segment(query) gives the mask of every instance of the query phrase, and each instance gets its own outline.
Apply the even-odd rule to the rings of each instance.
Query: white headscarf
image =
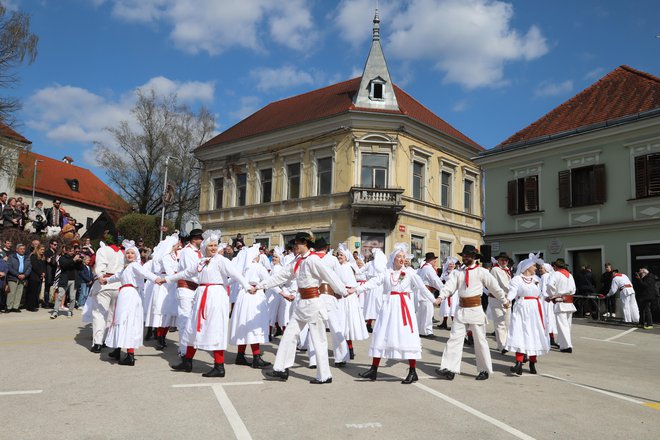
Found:
[[[273,250],[273,255],[280,257],[281,260],[284,255],[284,247],[282,246],[275,246]]]
[[[221,234],[221,230],[206,230],[202,235],[203,240],[200,246],[200,251],[203,257],[206,257],[206,248],[209,244],[213,242],[220,243]]]
[[[550,274],[554,272],[554,270],[551,264],[547,263],[544,262],[542,265],[546,272]]]
[[[384,272],[387,268],[387,258],[384,253],[380,248],[372,248],[372,254],[374,258],[373,261],[373,267],[376,273],[380,273]]]
[[[394,247],[394,249],[390,254],[388,258],[387,267],[391,269],[393,269],[393,265],[396,255],[402,252],[404,253],[405,258],[409,258],[408,251],[408,244],[406,243],[396,243]]]
[[[446,258],[442,266],[442,271],[443,275],[447,273],[448,271],[449,264],[454,263],[452,264],[457,265],[458,263],[458,259],[455,257],[450,256]]]
[[[159,270],[161,269],[161,262],[164,257],[172,252],[173,246],[177,244],[179,240],[179,233],[175,231],[175,233],[163,239],[153,250],[152,257],[153,265],[154,269]]]
[[[246,246],[241,249],[237,255],[232,261],[237,270],[244,274],[246,270],[253,261],[259,254],[260,243],[256,242],[252,246],[248,247]]]
[[[126,239],[122,241],[122,246],[124,249],[124,255],[126,255],[127,251],[132,250],[134,251],[137,257],[136,261],[140,262],[140,254],[139,250],[136,246],[134,241],[132,240],[126,240]]]
[[[271,271],[273,266],[269,258],[263,253],[261,253],[259,263],[263,265],[268,271]]]
[[[539,256],[533,253],[529,253],[528,258],[519,262],[517,268],[516,275],[521,275],[528,269],[533,266],[537,264],[543,264],[544,262]]]
[[[342,254],[346,259],[347,261],[356,273],[360,271],[359,267],[358,267],[354,257],[347,247],[345,243],[340,243],[338,247],[338,252]]]

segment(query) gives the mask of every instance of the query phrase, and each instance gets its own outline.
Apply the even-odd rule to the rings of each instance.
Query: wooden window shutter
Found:
[[[647,161],[647,155],[635,157],[634,163],[635,181],[635,192],[636,198],[640,198],[648,196],[648,184]]]
[[[517,180],[508,181],[507,190],[507,197],[508,215],[514,215],[518,214],[518,199],[517,188],[518,184]]]
[[[593,203],[605,203],[607,198],[606,177],[604,164],[598,164],[594,166],[594,184]]]
[[[525,200],[525,211],[530,212],[538,211],[539,207],[538,198],[538,176],[526,177],[524,182]]]
[[[563,208],[571,208],[571,170],[565,170],[558,173],[559,199],[559,206]]]
[[[646,156],[647,160],[646,162],[647,174],[646,174],[648,183],[647,184],[647,196],[656,196],[660,195],[660,153],[659,153]]]

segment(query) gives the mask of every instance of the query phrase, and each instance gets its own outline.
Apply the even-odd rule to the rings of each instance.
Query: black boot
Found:
[[[559,348],[559,344],[557,344],[553,336],[552,338],[551,336],[550,341],[550,346],[554,348]]]
[[[354,354],[354,350],[353,348],[349,348],[349,354],[350,360],[353,360],[355,356]]]
[[[289,372],[288,368],[283,371],[279,371],[275,370],[266,373],[267,376],[274,378],[279,379],[286,382],[289,376]]]
[[[164,350],[165,347],[167,347],[166,337],[164,336],[158,336],[157,339],[157,343],[155,349],[158,350]]]
[[[117,363],[120,365],[133,366],[135,365],[135,361],[134,354],[132,353],[127,353],[125,357]]]
[[[367,371],[360,373],[359,372],[359,377],[361,377],[366,379],[370,379],[371,381],[375,381],[377,378],[377,370],[378,368],[372,365]]]
[[[91,352],[94,353],[100,353],[101,351],[101,345],[99,344],[93,344],[93,345],[90,349]]]
[[[414,382],[418,381],[418,377],[416,371],[416,369],[411,367],[409,370],[407,377],[400,383],[405,384],[411,384]]]
[[[191,372],[192,370],[192,358],[182,358],[181,362],[179,364],[175,365],[171,365],[172,370],[179,371]]]
[[[369,322],[366,326],[368,333],[372,333],[373,331],[372,325]]]
[[[224,364],[221,364],[215,363],[213,368],[207,372],[202,374],[203,377],[224,377],[225,375],[225,371]]]
[[[516,361],[516,363],[512,366],[510,367],[510,371],[514,373],[519,376],[522,375],[523,369],[523,363],[521,362]]]
[[[474,339],[472,334],[468,335],[465,341],[465,344],[469,346],[473,346],[474,344]]]
[[[531,374],[537,374],[536,365],[535,367],[536,362],[530,362],[529,366],[529,370]]]
[[[273,336],[274,337],[282,336],[283,332],[280,326],[276,326],[276,330]]]
[[[238,365],[249,366],[250,364],[245,357],[245,354],[243,353],[237,353],[236,359],[235,360],[235,364]]]
[[[145,334],[144,340],[151,340],[153,336],[153,328],[151,327],[147,327],[146,336]]]
[[[262,369],[271,365],[271,363],[263,360],[261,355],[259,354],[257,355],[253,355],[252,368],[257,369]]]
[[[455,373],[447,369],[435,368],[435,373],[441,378],[447,380],[453,380],[455,376]]]
[[[108,354],[108,355],[110,358],[118,360],[120,359],[121,349],[119,348],[117,348]]]

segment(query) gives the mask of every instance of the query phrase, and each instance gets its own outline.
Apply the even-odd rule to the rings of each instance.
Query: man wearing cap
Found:
[[[510,318],[510,309],[504,307],[502,302],[489,292],[488,297],[488,308],[493,321],[497,346],[497,350],[504,354],[507,350],[505,348]],[[505,252],[501,252],[496,258],[497,262],[493,267],[490,272],[497,281],[500,288],[507,294],[512,276],[510,268],[508,266],[510,258]]]
[[[477,369],[479,373],[475,380],[486,380],[492,372],[492,363],[489,349],[485,333],[486,316],[481,305],[481,297],[484,287],[507,307],[509,303],[504,292],[487,269],[480,267],[476,262],[481,256],[473,245],[465,245],[460,255],[463,261],[463,267],[453,270],[436,301],[437,306],[446,298],[457,292],[459,297],[459,306],[456,311],[451,329],[450,337],[444,350],[440,368],[436,369],[436,373],[442,378],[452,381],[456,373],[460,373],[460,369],[465,335],[468,327],[473,331]]]
[[[185,356],[187,348],[183,342],[190,339],[186,336],[187,321],[192,318],[195,293],[198,286],[198,279],[197,275],[177,280],[177,297],[178,303],[177,326],[179,330],[179,352],[181,356]],[[184,272],[190,268],[197,267],[202,257],[200,246],[203,240],[201,229],[194,229],[190,231],[188,238],[189,242],[184,246],[179,255],[178,272]]]
[[[572,275],[568,270],[568,266],[563,259],[558,259],[552,264],[555,271],[552,275],[552,282],[548,286],[549,295],[545,300],[554,302],[554,308],[557,324],[557,340],[561,352],[568,353],[572,353],[572,343],[571,336],[572,316],[576,309],[573,303],[573,296],[576,291],[576,287],[574,279]]]
[[[417,274],[425,284],[427,291],[417,299],[417,317],[419,333],[419,337],[433,339],[434,338],[433,329],[433,316],[435,297],[444,286],[437,274],[437,257],[434,252],[429,252],[425,254],[425,263],[418,269]]]
[[[317,360],[317,376],[309,383],[316,384],[323,384],[332,382],[327,353],[327,344],[324,321],[328,316],[324,303],[320,299],[319,287],[321,283],[328,283],[333,292],[342,296],[348,295],[345,286],[338,282],[338,277],[326,267],[320,256],[310,250],[314,245],[312,235],[300,231],[294,238],[294,251],[297,258],[281,270],[267,279],[260,282],[249,291],[253,293],[260,289],[266,289],[281,285],[294,279],[297,283],[300,300],[285,330],[279,345],[273,371],[266,374],[272,377],[287,381],[289,372],[288,368],[294,364],[298,336],[304,326],[308,325],[309,336],[316,352]]]
[[[109,283],[101,285],[98,281],[91,287],[90,296],[95,296],[96,300],[93,304],[92,315],[93,344],[90,350],[94,353],[99,353],[104,342],[106,330],[110,327],[114,316],[114,307],[121,284],[120,282]],[[118,246],[114,245],[103,246],[96,252],[94,269],[97,279],[108,278],[122,271],[124,267],[124,255],[122,251]]]

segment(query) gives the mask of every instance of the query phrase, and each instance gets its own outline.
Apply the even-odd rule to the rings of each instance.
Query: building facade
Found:
[[[655,274],[660,274],[660,78],[622,65],[591,86],[491,150],[482,153],[477,160],[485,174],[486,243],[492,245],[493,252],[507,251],[518,261],[531,251],[540,252],[548,262],[563,257],[574,270],[590,265],[597,279],[606,261],[629,275],[645,265]]]
[[[19,169],[19,153],[30,149],[32,142],[25,138],[11,128],[4,124],[0,123],[0,193],[4,192],[11,196],[15,191],[17,177]]]
[[[371,49],[361,77],[272,103],[227,130],[197,149],[195,154],[202,164],[199,220],[205,228],[220,228],[226,237],[242,233],[250,243],[254,239],[269,247],[283,244],[299,230],[307,230],[336,244],[343,242],[366,253],[375,245],[389,251],[398,242],[408,242],[415,253],[431,251],[445,255],[454,254],[465,244],[480,245],[482,236],[481,170],[471,159],[483,149],[392,83],[380,44],[379,23],[376,15]]]

